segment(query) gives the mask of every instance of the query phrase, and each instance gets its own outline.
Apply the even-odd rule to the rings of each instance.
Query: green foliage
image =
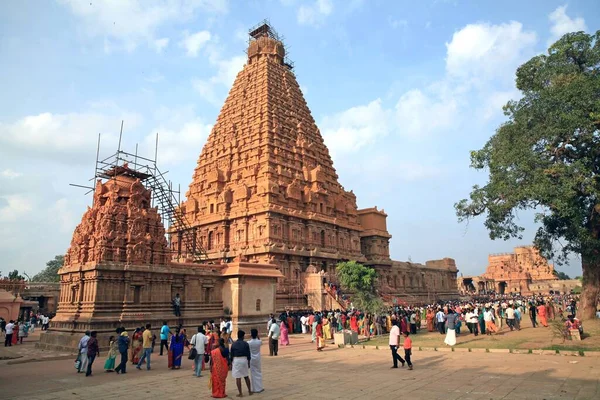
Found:
[[[8,274],[8,279],[12,281],[17,281],[24,280],[24,278],[23,276],[19,274],[18,270],[14,270]]]
[[[571,279],[566,273],[554,270],[554,275],[560,280],[569,280]]]
[[[352,292],[352,301],[355,307],[363,311],[373,313],[380,311],[384,306],[382,300],[376,295],[375,284],[377,277],[376,271],[355,261],[344,262],[338,263],[336,269],[336,274],[343,289]]]
[[[57,255],[54,259],[47,262],[46,265],[47,267],[39,273],[35,275],[31,280],[33,282],[59,282],[60,278],[58,274],[58,270],[63,266],[64,262],[64,255]]]
[[[471,167],[480,170],[489,170],[489,181],[484,187],[474,186],[469,200],[463,199],[454,205],[460,222],[480,215],[486,215],[485,225],[492,239],[520,238],[524,228],[518,224],[517,210],[536,209],[536,220],[540,225],[534,242],[545,257],[555,259],[559,265],[563,263],[570,252],[582,255],[584,264],[598,266],[600,259],[600,112],[600,30],[592,36],[582,32],[566,34],[549,48],[547,55],[536,56],[517,69],[517,87],[522,93],[522,99],[508,102],[503,108],[508,121],[501,125],[482,149],[471,153]],[[559,240],[563,240],[559,254],[555,256],[554,249]],[[598,273],[593,273],[593,280],[597,281]]]

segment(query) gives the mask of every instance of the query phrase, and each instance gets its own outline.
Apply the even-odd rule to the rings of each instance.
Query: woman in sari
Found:
[[[229,370],[229,352],[225,345],[225,341],[221,338],[219,340],[219,344],[217,348],[211,351],[211,374],[210,383],[212,391],[212,398],[223,398],[227,397],[225,392],[227,375]]]
[[[289,344],[288,327],[285,320],[284,322],[283,319],[280,324],[280,345],[283,346],[288,346]]]
[[[432,309],[430,308],[428,308],[426,315],[426,320],[427,328],[428,332],[433,332],[435,328],[434,327],[434,318],[435,316]]]
[[[21,326],[22,322],[16,322],[14,325],[13,330],[13,334],[11,342],[12,342],[12,345],[16,345],[18,343],[19,339],[20,329],[20,324]]]
[[[326,317],[328,316],[324,316],[322,321],[323,331],[323,336],[324,340],[328,340],[332,338],[331,335],[331,329],[329,321],[330,320]]]
[[[287,319],[288,332],[291,334],[295,333],[294,332],[293,319],[291,315],[289,313]]]
[[[172,336],[169,351],[169,361],[172,361],[169,368],[175,369],[179,369],[181,366],[181,364],[185,342],[185,335],[177,328],[175,335]]]
[[[119,354],[118,345],[117,341],[116,341],[114,336],[111,336],[109,340],[109,350],[106,361],[105,360],[104,368],[106,372],[113,372],[115,368],[115,360],[117,355]]]
[[[354,332],[359,332],[359,328],[357,318],[355,314],[353,314],[350,319],[350,329]]]
[[[325,343],[323,337],[323,326],[320,317],[317,321],[316,330],[315,328],[316,334],[317,351],[321,351],[325,347]]]
[[[139,361],[139,359],[143,350],[142,343],[142,336],[143,334],[140,328],[136,328],[134,333],[132,337],[132,353],[131,358],[132,364],[137,364]]]

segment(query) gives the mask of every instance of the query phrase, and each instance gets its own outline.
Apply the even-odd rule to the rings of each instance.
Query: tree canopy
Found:
[[[561,265],[570,253],[581,255],[583,271],[583,290],[582,318],[593,317],[600,286],[600,30],[593,35],[582,32],[566,34],[549,48],[547,54],[538,55],[519,67],[516,73],[516,84],[522,95],[519,100],[509,101],[503,108],[508,120],[502,124],[481,150],[471,152],[471,168],[489,171],[489,181],[484,187],[474,186],[469,199],[462,199],[455,206],[460,222],[480,215],[486,215],[485,224],[492,239],[521,238],[524,228],[518,224],[517,211],[525,209],[536,209],[536,220],[539,224],[534,243],[547,258],[553,258]]]
[[[19,271],[15,269],[14,271],[10,272],[9,271],[8,278],[9,280],[14,281],[20,281],[26,279],[18,272]]]
[[[565,273],[560,271],[556,271],[555,269],[554,274],[559,280],[570,280],[571,278]]]
[[[375,285],[377,277],[376,271],[355,261],[344,262],[338,263],[336,269],[336,274],[340,282],[342,288],[352,293],[352,299],[354,306],[362,311],[373,313],[380,311],[383,307],[383,303],[376,293]]]
[[[46,264],[46,268],[37,274],[32,277],[31,282],[59,282],[60,278],[58,274],[58,270],[63,266],[64,262],[64,255],[57,255],[54,259],[47,262]]]

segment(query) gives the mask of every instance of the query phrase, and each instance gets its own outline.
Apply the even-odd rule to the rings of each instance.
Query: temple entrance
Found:
[[[475,292],[475,289],[472,278],[464,278],[463,281],[463,285],[464,289],[467,293],[471,292]]]
[[[486,290],[485,282],[479,282],[477,283],[478,287],[478,293],[480,293],[485,294]]]
[[[504,281],[500,282],[499,281],[498,288],[498,293],[501,294],[505,294],[507,285],[508,284]]]

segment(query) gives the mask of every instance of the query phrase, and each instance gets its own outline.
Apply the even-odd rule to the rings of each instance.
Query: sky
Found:
[[[69,183],[87,185],[93,176],[97,139],[101,132],[101,156],[111,154],[117,147],[120,125],[124,120],[123,148],[133,152],[137,143],[140,155],[153,156],[156,132],[159,136],[158,165],[172,181],[187,190],[198,157],[232,83],[245,62],[248,30],[266,18],[284,38],[299,84],[333,158],[342,185],[356,194],[359,208],[378,206],[388,214],[392,259],[419,262],[446,257],[454,258],[461,273],[471,275],[484,273],[489,253],[511,252],[514,246],[531,244],[536,228],[531,212],[518,214],[525,229],[523,240],[491,241],[480,217],[467,224],[458,224],[453,205],[469,195],[472,185],[486,183],[487,173],[469,169],[469,151],[481,148],[505,119],[501,108],[508,100],[520,98],[514,84],[516,67],[543,51],[563,34],[574,31],[594,32],[600,28],[600,2],[594,0],[463,1],[459,0],[390,1],[378,0],[76,0],[0,2],[0,270],[4,275],[16,268],[32,276],[56,255],[66,253],[74,229],[93,198]],[[570,264],[557,268],[573,276],[581,275],[581,262],[574,256]]]

